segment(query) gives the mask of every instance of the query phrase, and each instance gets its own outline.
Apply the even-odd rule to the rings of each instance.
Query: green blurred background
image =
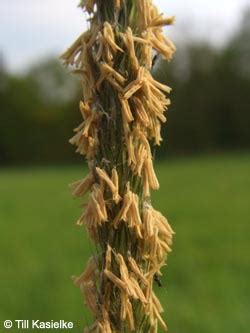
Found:
[[[218,46],[203,39],[192,38],[187,41],[179,40],[177,56],[170,64],[158,59],[153,73],[157,78],[173,87],[172,105],[168,113],[168,123],[163,130],[164,144],[157,151],[156,169],[161,185],[161,190],[153,194],[153,204],[167,216],[176,232],[173,249],[162,281],[164,286],[156,289],[166,309],[165,316],[171,333],[250,333],[250,285],[250,249],[249,245],[250,229],[250,92],[250,12],[246,9],[235,30],[225,42]],[[74,332],[81,332],[85,323],[91,322],[78,290],[72,284],[70,276],[81,272],[93,248],[83,229],[73,225],[81,211],[80,202],[72,199],[67,184],[82,177],[86,172],[85,161],[76,155],[67,141],[80,119],[78,108],[81,92],[79,81],[69,75],[56,58],[47,56],[22,70],[11,70],[3,48],[0,70],[0,255],[1,262],[0,277],[0,332],[5,332],[1,322],[7,319],[69,320],[74,322]]]

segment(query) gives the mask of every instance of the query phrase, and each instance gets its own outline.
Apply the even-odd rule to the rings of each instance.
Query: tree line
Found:
[[[235,35],[222,47],[215,47],[207,42],[195,41],[179,49],[174,60],[170,63],[157,59],[154,71],[156,77],[173,88],[171,95],[172,104],[168,112],[168,124],[162,128],[163,146],[157,150],[157,155],[163,158],[168,155],[181,154],[193,154],[211,152],[219,152],[225,150],[250,149],[250,114],[249,110],[250,100],[250,15],[247,11]],[[80,122],[78,106],[82,93],[78,79],[68,74],[57,59],[48,59],[43,62],[31,68],[23,74],[16,75],[7,72],[3,64],[0,67],[0,165],[58,163],[72,163],[80,160],[67,140],[72,134],[72,129]]]

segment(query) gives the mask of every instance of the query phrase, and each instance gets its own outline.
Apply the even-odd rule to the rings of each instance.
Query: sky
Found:
[[[0,0],[0,51],[9,70],[14,71],[21,71],[45,57],[62,53],[81,32],[86,29],[86,16],[77,6],[80,0]],[[168,15],[175,15],[177,19],[175,26],[168,28],[167,33],[171,38],[181,40],[187,40],[191,38],[207,39],[216,44],[224,43],[236,29],[244,8],[250,5],[250,0],[191,0],[187,1],[183,0],[155,0],[154,2],[158,5],[160,11]]]

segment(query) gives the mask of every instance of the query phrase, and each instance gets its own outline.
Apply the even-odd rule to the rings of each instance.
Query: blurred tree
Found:
[[[5,86],[0,92],[1,112],[0,116],[1,150],[0,163],[40,163],[66,161],[70,161],[74,155],[66,140],[71,136],[72,128],[77,122],[78,115],[77,99],[80,92],[76,89],[74,79],[70,80],[68,76],[66,77],[65,71],[57,61],[51,60],[31,69],[26,75],[19,76],[7,75]],[[71,108],[71,112],[67,111]]]
[[[170,82],[173,89],[173,105],[168,112],[168,119],[171,123],[163,134],[165,140],[160,154],[165,157],[165,152],[172,153],[196,153],[227,149],[244,149],[250,147],[250,115],[248,111],[250,100],[249,92],[250,82],[249,58],[250,54],[250,10],[247,10],[237,32],[222,49],[217,49],[211,45],[203,43],[193,43],[178,51],[171,67],[165,62],[159,61],[155,71],[155,76],[159,77],[162,82]],[[166,141],[168,146],[166,151]]]
[[[76,81],[75,76],[70,78],[66,70],[58,60],[51,58],[53,59],[48,59],[37,65],[32,67],[29,71],[26,79],[32,81],[39,89],[38,94],[43,103],[48,105],[50,104],[63,105],[68,102],[72,100],[75,96],[77,90],[79,86]]]
[[[221,95],[217,98],[220,103],[220,112],[218,116],[222,127],[221,131],[220,140],[224,146],[236,148],[249,148],[250,142],[250,133],[249,129],[250,125],[250,115],[249,111],[250,97],[249,93],[250,89],[250,68],[249,64],[250,54],[250,46],[249,42],[250,38],[250,9],[245,11],[245,12],[241,23],[238,30],[228,44],[222,51],[220,61],[217,65],[217,77],[221,83],[220,91]],[[223,127],[222,122],[224,122]]]
[[[187,153],[192,152],[199,153],[207,151],[211,149],[215,146],[213,110],[214,110],[213,93],[214,67],[218,57],[217,51],[207,44],[193,44],[180,51],[179,54],[173,62],[172,67],[166,62],[159,62],[155,72],[155,76],[159,77],[162,82],[170,81],[173,88],[172,98],[173,104],[168,113],[168,120],[170,123],[166,131],[162,133],[164,139],[168,146],[166,150],[166,143],[162,145],[161,154],[164,155],[167,150],[171,153]],[[183,63],[183,56],[185,58]]]
[[[168,112],[169,126],[164,127],[162,134],[164,140],[158,155],[164,157],[168,154],[193,153],[202,153],[210,151],[220,151],[224,149],[250,149],[250,115],[249,111],[250,97],[250,68],[249,64],[250,48],[250,9],[245,12],[238,29],[226,45],[219,49],[206,43],[193,42],[178,50],[175,58],[170,66],[159,58],[156,62],[154,75],[164,83],[169,83],[173,88],[172,99],[173,103]],[[7,73],[3,57],[0,56],[0,131],[1,135],[0,146],[0,164],[21,163],[44,163],[69,162],[77,160],[74,153],[67,141],[72,135],[72,127],[76,126],[79,122],[78,102],[82,96],[75,78],[70,79],[66,71],[56,59],[48,59],[33,67],[26,73],[19,76]]]

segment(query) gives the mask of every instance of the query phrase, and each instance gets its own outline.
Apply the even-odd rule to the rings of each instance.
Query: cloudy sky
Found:
[[[8,68],[14,71],[20,71],[41,58],[50,55],[56,55],[62,52],[82,30],[86,29],[85,16],[77,6],[79,0],[0,0],[0,52],[4,57],[7,64]],[[161,11],[170,15],[176,15],[177,19],[177,23],[175,27],[171,27],[169,33],[173,37],[186,39],[194,35],[199,38],[207,38],[217,44],[225,41],[235,30],[240,19],[243,9],[250,5],[250,0],[191,0],[187,1],[181,0],[155,0]]]

